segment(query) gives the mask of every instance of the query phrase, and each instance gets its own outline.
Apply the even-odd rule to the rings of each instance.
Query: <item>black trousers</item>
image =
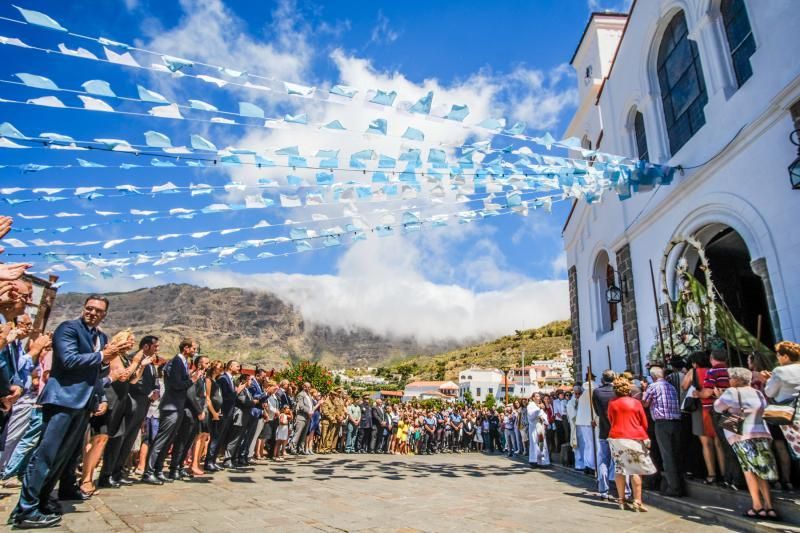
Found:
[[[79,452],[89,420],[89,412],[85,409],[74,409],[46,404],[43,408],[43,429],[39,444],[32,456],[24,475],[19,501],[14,512],[19,515],[25,515],[48,503],[51,493],[55,487],[56,483],[60,483],[60,493],[76,489],[76,480],[75,475],[76,457]]]
[[[503,447],[500,438],[500,433],[498,427],[490,427],[489,440],[489,451],[493,453],[495,450],[495,448],[502,450]]]
[[[257,428],[259,417],[253,416],[248,412],[248,413],[243,414],[242,425],[242,435],[240,441],[237,456],[233,459],[237,459],[241,462],[248,461],[250,445],[255,437],[255,433]]]
[[[266,422],[270,427],[270,437],[265,444],[267,452],[267,456],[270,458],[274,458],[274,453],[276,440],[275,438],[279,425],[279,419],[277,415],[270,421]]]
[[[212,423],[212,438],[207,451],[205,462],[206,466],[215,463],[220,450],[225,448],[228,439],[228,435],[233,424],[233,413],[226,415],[222,415],[219,420]]]
[[[435,432],[429,432],[423,428],[421,439],[420,451],[423,453],[433,453],[435,449]]]
[[[175,439],[172,448],[170,467],[170,472],[173,473],[178,471],[183,466],[190,448],[199,430],[199,422],[196,417],[189,409],[184,409],[184,413]]]
[[[377,426],[373,428],[371,437],[371,441],[369,449],[371,453],[376,453],[382,451],[383,435],[383,426]]]
[[[360,452],[364,452],[369,451],[371,443],[372,435],[372,427],[360,427],[358,431],[356,447],[356,451]]]
[[[663,465],[664,480],[666,481],[666,492],[672,495],[679,495],[683,492],[681,475],[679,469],[679,454],[682,453],[681,442],[681,420],[654,420],[656,440],[661,453],[661,457]]]
[[[106,464],[105,453],[103,467],[101,471],[101,475],[110,475],[116,479],[122,478],[122,472],[132,451],[133,446],[141,430],[142,425],[146,417],[150,404],[150,400],[145,396],[131,396],[131,409],[125,420],[125,432],[116,458],[107,470]]]
[[[184,417],[184,410],[177,411],[159,411],[159,428],[154,443],[149,451],[148,461],[145,473],[145,476],[152,474],[158,474],[162,472],[168,451],[175,440]]]

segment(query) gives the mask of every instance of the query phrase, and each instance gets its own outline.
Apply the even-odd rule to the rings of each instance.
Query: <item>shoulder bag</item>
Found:
[[[767,424],[779,426],[792,424],[795,418],[797,410],[797,405],[798,401],[796,396],[790,404],[771,404],[766,407],[762,415],[763,419]]]
[[[692,372],[693,373],[692,384],[687,391],[683,402],[682,409],[685,412],[693,412],[697,410],[701,407],[701,400],[692,396],[692,394],[695,390],[699,391],[701,388],[699,385],[697,374],[697,369],[693,367]]]
[[[739,405],[739,409],[740,413],[738,414],[731,413],[730,410],[719,414],[719,422],[721,427],[726,430],[741,436],[745,417],[741,414],[744,410],[741,398],[740,388],[736,387]]]

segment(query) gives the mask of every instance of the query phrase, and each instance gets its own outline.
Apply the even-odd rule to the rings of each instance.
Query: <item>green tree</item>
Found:
[[[474,403],[474,399],[469,389],[467,389],[464,394],[463,397],[464,401],[467,405],[471,407]]]
[[[301,361],[290,364],[292,365],[278,373],[276,377],[279,380],[285,379],[301,387],[303,382],[309,382],[315,388],[324,394],[329,392],[333,388],[334,380],[330,372],[323,366],[316,362],[304,361]]]
[[[496,400],[495,396],[491,393],[489,393],[484,401],[484,406],[488,408],[489,409],[494,409],[496,405]]]

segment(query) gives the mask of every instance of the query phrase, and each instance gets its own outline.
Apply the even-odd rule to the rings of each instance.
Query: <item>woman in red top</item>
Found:
[[[721,443],[716,437],[716,433],[711,418],[711,409],[714,399],[710,397],[701,400],[702,406],[691,413],[692,423],[692,433],[699,438],[702,448],[702,452],[707,474],[704,484],[714,484],[717,479],[717,467],[719,467],[719,472],[724,475],[724,458]],[[697,351],[690,355],[688,361],[693,368],[684,377],[682,383],[683,390],[688,391],[691,385],[695,387],[695,392],[701,391],[711,364],[708,351]]]
[[[630,396],[632,388],[631,383],[623,377],[619,377],[611,384],[617,397],[608,404],[608,418],[611,426],[608,437],[608,441],[615,464],[615,481],[617,489],[619,507],[624,510],[626,506],[624,497],[626,476],[630,476],[634,500],[630,508],[636,512],[646,512],[647,508],[642,505],[642,484],[641,475],[649,475],[657,472],[649,454],[650,443],[647,431],[647,418],[641,402]]]

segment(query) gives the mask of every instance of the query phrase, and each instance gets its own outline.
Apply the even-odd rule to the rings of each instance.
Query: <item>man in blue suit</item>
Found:
[[[189,372],[189,361],[193,360],[197,350],[197,343],[191,339],[183,339],[179,345],[179,353],[164,365],[163,375],[165,390],[164,394],[159,405],[159,427],[154,444],[150,450],[147,463],[147,467],[143,475],[142,481],[154,485],[161,485],[165,482],[174,481],[163,475],[163,467],[170,447],[177,436],[185,411],[188,389],[199,379],[203,372],[199,371]]]
[[[250,464],[249,457],[250,448],[255,436],[258,421],[262,418],[263,412],[261,405],[266,400],[266,396],[263,391],[259,382],[264,379],[266,372],[262,368],[257,368],[254,375],[249,382],[248,389],[253,404],[243,418],[243,430],[238,452],[237,457],[233,459],[241,466],[247,466]]]
[[[100,374],[101,367],[131,348],[133,343],[127,339],[109,343],[106,335],[98,329],[108,310],[108,300],[101,296],[91,296],[86,299],[80,319],[64,321],[54,332],[52,366],[50,376],[39,398],[43,411],[43,427],[41,440],[31,459],[23,479],[20,500],[10,516],[14,526],[21,529],[49,527],[61,521],[60,508],[50,495],[60,479],[59,496],[70,499],[78,489],[74,485],[74,472],[69,472],[71,460],[79,449],[91,413],[102,414],[105,406],[102,402],[103,383]]]
[[[216,382],[222,394],[221,421],[218,432],[212,440],[207,451],[204,469],[210,472],[218,471],[223,469],[216,462],[217,456],[220,450],[225,450],[228,443],[233,425],[237,396],[247,384],[237,386],[234,381],[240,370],[240,364],[236,360],[231,360],[226,363],[225,372],[218,377]],[[232,466],[231,462],[227,462],[226,467]]]

